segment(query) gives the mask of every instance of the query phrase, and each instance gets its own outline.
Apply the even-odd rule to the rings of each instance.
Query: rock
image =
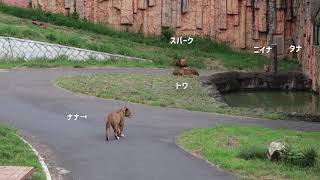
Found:
[[[287,112],[282,113],[285,114],[289,119],[293,120],[297,120],[311,122],[320,122],[320,113],[305,113],[291,112],[287,113]]]
[[[237,137],[233,136],[229,136],[228,139],[227,144],[229,147],[236,148],[240,146],[239,139]]]
[[[132,25],[133,23],[133,0],[124,0],[122,1],[121,12],[121,24]]]
[[[32,23],[34,25],[46,28],[47,27],[45,23],[38,21],[33,20]]]
[[[3,3],[14,6],[25,7],[30,7],[30,0],[1,0],[0,2]]]
[[[57,167],[56,169],[60,175],[64,175],[70,173],[71,171],[65,169],[60,167]]]
[[[272,73],[263,73],[255,72],[251,73],[243,72],[225,72],[219,73],[214,74],[209,77],[207,83],[213,83],[221,93],[226,93],[234,91],[249,90],[286,90],[284,91],[293,90],[310,90],[311,88],[309,83],[309,79],[304,73],[300,72],[292,72],[276,73],[278,74]]]
[[[271,142],[271,143],[268,148],[268,158],[271,160],[280,160],[281,153],[285,148],[285,146],[280,142]]]
[[[263,68],[263,72],[270,72],[271,68],[269,65],[264,65]]]

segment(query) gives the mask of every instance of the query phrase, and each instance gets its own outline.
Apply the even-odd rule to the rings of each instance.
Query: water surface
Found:
[[[313,94],[309,92],[284,92],[272,91],[270,92],[238,92],[226,94],[224,95],[224,99],[226,103],[233,107],[261,108],[274,111],[281,112],[297,112],[316,113],[320,113],[320,97]]]

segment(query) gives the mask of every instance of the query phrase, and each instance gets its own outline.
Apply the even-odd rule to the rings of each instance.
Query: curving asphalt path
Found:
[[[209,113],[193,112],[169,108],[151,107],[143,105],[133,104],[128,105],[134,110],[135,118],[127,121],[126,131],[127,137],[119,141],[104,142],[104,117],[106,113],[112,111],[116,108],[126,103],[119,101],[105,100],[69,92],[54,85],[54,81],[58,76],[92,73],[147,73],[168,74],[169,70],[160,69],[108,68],[84,69],[70,69],[60,68],[58,69],[24,69],[4,70],[0,71],[0,119],[5,120],[21,130],[22,134],[36,146],[47,159],[51,172],[58,172],[57,167],[71,171],[65,171],[64,179],[87,180],[191,180],[237,179],[234,175],[224,172],[185,152],[175,145],[175,136],[185,128],[204,127],[218,123],[229,123],[252,124],[275,128],[286,128],[304,130],[320,130],[320,124],[294,121],[276,121],[218,115]],[[88,114],[88,120],[66,121],[66,115],[70,113]]]

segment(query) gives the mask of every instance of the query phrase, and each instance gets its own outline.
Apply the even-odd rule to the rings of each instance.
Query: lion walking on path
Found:
[[[124,123],[125,117],[131,118],[132,116],[132,114],[128,107],[123,107],[119,109],[108,114],[105,119],[106,123],[105,130],[106,135],[105,136],[106,141],[110,140],[109,139],[109,132],[111,128],[111,126],[114,132],[114,136],[118,141],[119,137],[124,137],[124,132],[123,134],[124,127]]]

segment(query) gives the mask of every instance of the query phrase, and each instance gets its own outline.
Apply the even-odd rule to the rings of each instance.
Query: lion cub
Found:
[[[117,140],[120,138],[118,137],[124,137],[123,131],[124,129],[124,118],[126,117],[131,118],[132,116],[132,114],[128,107],[123,107],[119,109],[108,114],[105,118],[106,124],[105,128],[106,134],[106,141],[110,140],[109,139],[109,133],[110,127],[112,127],[114,131],[114,135]]]

